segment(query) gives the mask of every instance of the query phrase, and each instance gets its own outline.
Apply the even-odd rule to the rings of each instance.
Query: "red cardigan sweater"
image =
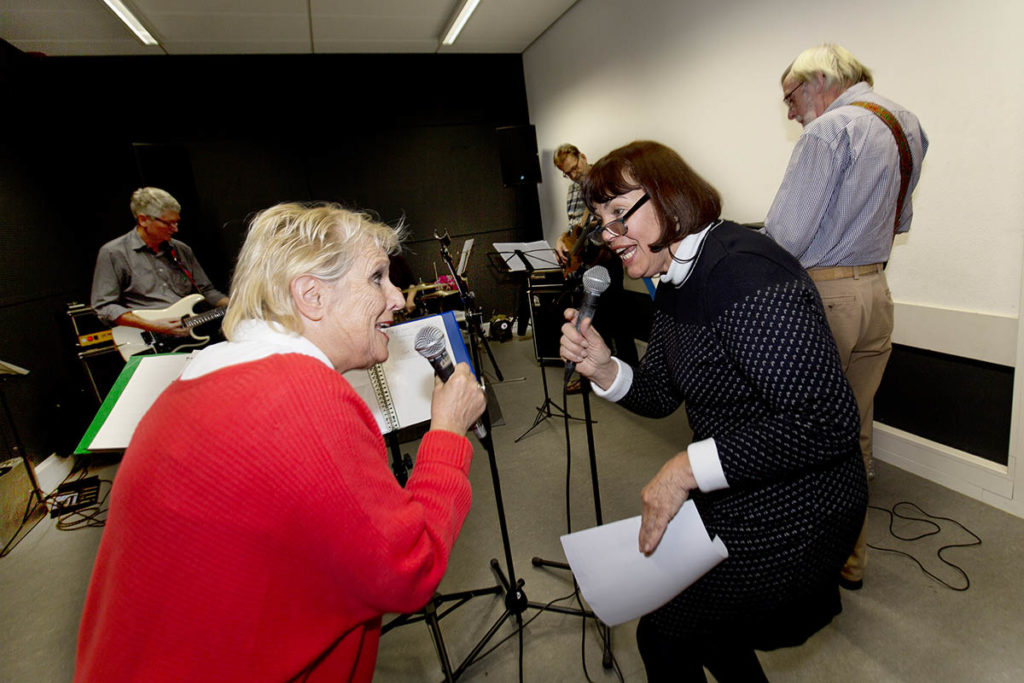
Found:
[[[464,436],[432,430],[423,439],[411,477],[403,490],[389,469],[384,441],[367,406],[342,376],[314,358],[290,353],[229,367],[192,380],[176,381],[161,395],[140,424],[116,474],[108,519],[91,579],[79,635],[76,681],[287,681],[340,640],[308,680],[372,680],[382,614],[414,611],[426,603],[440,582],[458,532],[470,506],[469,466],[473,448]]]

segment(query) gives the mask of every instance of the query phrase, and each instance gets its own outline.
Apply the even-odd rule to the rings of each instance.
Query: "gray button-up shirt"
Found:
[[[134,228],[129,232],[105,244],[99,252],[94,273],[91,296],[91,305],[99,317],[113,326],[117,318],[128,311],[144,309],[163,309],[197,290],[186,276],[175,264],[166,246],[157,254],[148,248]],[[181,241],[172,239],[171,243],[181,261],[190,272],[199,292],[213,306],[226,296],[215,288],[196,259],[191,248]]]

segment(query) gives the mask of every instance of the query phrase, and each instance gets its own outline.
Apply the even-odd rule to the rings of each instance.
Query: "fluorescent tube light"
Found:
[[[442,41],[442,45],[452,45],[467,22],[475,10],[481,0],[464,0],[464,1],[455,18],[449,27]]]
[[[124,24],[130,28],[143,44],[148,45],[158,45],[158,42],[128,8],[119,0],[103,0],[106,5],[119,17]]]

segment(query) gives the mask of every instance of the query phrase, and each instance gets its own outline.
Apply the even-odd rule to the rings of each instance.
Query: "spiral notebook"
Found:
[[[369,406],[383,434],[431,420],[430,413],[434,372],[430,363],[414,349],[415,338],[421,329],[431,326],[441,329],[445,334],[447,351],[453,363],[466,362],[472,364],[460,329],[453,312],[447,312],[392,325],[389,329],[388,360],[365,370],[350,370],[343,375]]]

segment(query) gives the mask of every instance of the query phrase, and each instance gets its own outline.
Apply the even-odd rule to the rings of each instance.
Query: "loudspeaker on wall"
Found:
[[[516,185],[533,184],[541,182],[541,176],[535,129],[534,125],[520,125],[497,128],[503,185],[507,187]]]

